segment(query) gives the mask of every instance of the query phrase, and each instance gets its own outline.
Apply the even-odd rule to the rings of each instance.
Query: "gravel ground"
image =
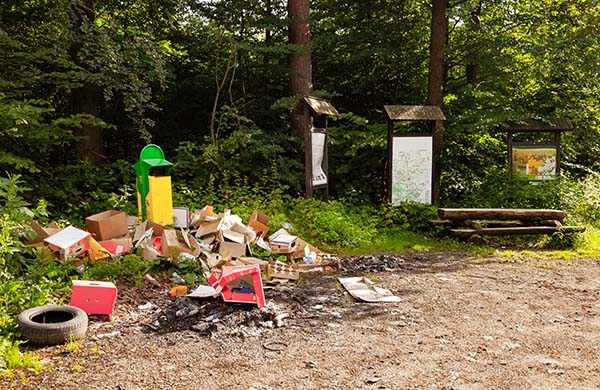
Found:
[[[227,304],[217,299],[190,302],[184,299],[167,297],[163,288],[149,284],[139,288],[120,286],[113,320],[92,317],[88,333],[77,351],[67,352],[64,345],[34,349],[46,365],[40,373],[23,370],[0,382],[1,389],[221,389],[600,389],[600,362],[598,358],[600,327],[600,268],[597,259],[560,260],[556,259],[473,257],[464,253],[411,252],[340,258],[321,272],[303,273],[299,282],[265,288],[267,306],[260,310],[251,305]],[[337,280],[337,276],[363,276],[400,297],[400,303],[367,303],[354,300]],[[197,307],[199,313],[185,317],[175,315],[177,310]]]

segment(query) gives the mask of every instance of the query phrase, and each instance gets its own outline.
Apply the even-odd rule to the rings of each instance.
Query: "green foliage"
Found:
[[[155,268],[159,265],[159,261],[149,261],[138,255],[131,253],[121,257],[116,257],[109,260],[103,260],[90,263],[84,263],[84,270],[73,277],[84,280],[97,280],[120,281],[133,284],[140,286],[143,281],[143,275]]]
[[[565,179],[560,182],[559,187],[561,197],[562,207],[569,212],[569,219],[575,223],[581,224],[585,223],[600,227],[600,174],[593,173],[580,180]]]
[[[62,165],[47,169],[52,176],[43,178],[36,182],[36,196],[43,199],[47,202],[49,212],[57,219],[65,219],[76,225],[82,225],[85,217],[104,210],[114,209],[126,211],[131,215],[137,215],[137,208],[135,187],[135,172],[128,161],[119,160],[114,163],[105,165],[100,169],[91,163],[82,163],[70,165]]]
[[[431,225],[430,221],[437,219],[437,208],[431,205],[412,202],[404,202],[398,206],[394,206],[390,203],[386,202],[379,208],[378,213],[384,227],[395,227],[401,230],[416,231],[427,231],[431,230]]]
[[[385,185],[387,172],[385,168],[387,140],[387,131],[385,125],[381,123],[372,123],[366,118],[350,113],[346,113],[337,118],[333,119],[328,131],[329,143],[329,169],[332,186],[331,192],[342,198],[355,202],[366,201],[373,203],[380,201],[386,192]]]

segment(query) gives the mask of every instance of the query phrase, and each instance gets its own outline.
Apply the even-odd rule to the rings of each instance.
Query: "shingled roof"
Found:
[[[529,119],[517,122],[516,121],[508,122],[502,125],[502,129],[506,131],[519,131],[524,132],[529,131],[533,132],[535,131],[574,130],[575,127],[569,119],[565,117],[545,120],[539,119]]]
[[[444,120],[446,119],[440,107],[438,106],[398,105],[400,106],[392,105],[385,105],[384,108],[389,119],[392,120]]]

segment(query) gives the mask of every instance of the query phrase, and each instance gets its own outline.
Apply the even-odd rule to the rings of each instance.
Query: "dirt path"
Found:
[[[61,354],[62,346],[38,349],[48,366],[39,374],[27,372],[0,383],[0,388],[47,389],[268,389],[600,389],[600,364],[598,347],[600,343],[600,267],[596,259],[564,261],[528,259],[508,262],[493,258],[473,258],[457,253],[414,253],[395,256],[376,256],[342,260],[332,273],[317,273],[303,277],[299,283],[266,290],[268,307],[261,311],[250,306],[226,305],[218,301],[200,303],[200,314],[183,319],[170,316],[183,303],[166,298],[159,287],[141,289],[121,288],[114,318],[110,323],[94,321],[79,351]],[[335,278],[341,275],[367,276],[379,286],[389,289],[402,298],[399,303],[362,303],[352,299]],[[163,309],[153,329],[143,324],[156,317],[137,306],[151,302]],[[282,327],[276,327],[275,315],[287,313]],[[211,314],[219,316],[219,322],[204,321]]]

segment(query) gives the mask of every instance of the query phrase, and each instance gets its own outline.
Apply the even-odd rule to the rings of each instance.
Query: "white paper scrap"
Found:
[[[187,297],[198,298],[206,298],[215,297],[219,294],[212,286],[200,285],[200,286],[190,293],[186,295]]]

